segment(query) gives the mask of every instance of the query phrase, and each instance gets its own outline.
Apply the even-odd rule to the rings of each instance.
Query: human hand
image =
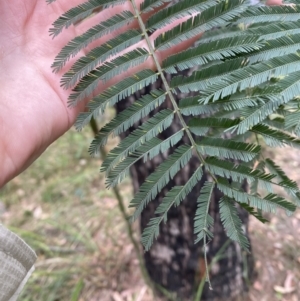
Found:
[[[71,90],[63,90],[60,86],[60,78],[64,71],[68,68],[74,59],[59,73],[53,73],[50,67],[55,57],[66,43],[92,26],[125,9],[131,9],[129,2],[105,11],[75,27],[69,28],[53,40],[49,35],[49,29],[54,21],[70,8],[83,2],[83,0],[60,0],[48,6],[43,0],[5,0],[0,2],[0,132],[0,187],[29,166],[48,146],[72,126],[78,113],[84,110],[85,102],[80,103],[76,108],[68,108],[67,100]],[[200,36],[198,36],[159,54],[161,60],[175,51],[189,47]],[[143,69],[156,69],[151,59],[138,67],[131,69],[114,80],[118,80]],[[129,27],[125,27],[110,35],[100,39],[96,43],[101,44]],[[110,81],[99,88],[99,93],[114,82]],[[269,0],[271,5],[281,4],[281,0]],[[185,20],[181,19],[171,24],[167,30]],[[157,31],[151,36],[152,40],[162,32]],[[148,48],[141,41],[139,47]]]
[[[68,40],[72,38],[76,33],[73,28],[54,41],[49,36],[48,30],[52,22],[61,14],[79,1],[61,1],[51,6],[40,0],[15,0],[13,1],[0,1],[0,8],[0,119],[0,187],[27,167],[56,139],[66,131],[73,123],[78,112],[83,109],[82,106],[72,110],[67,109],[66,102],[69,92],[61,89],[59,84],[60,74],[53,74],[50,67],[55,56]]]
[[[60,88],[60,79],[64,70],[58,74],[53,73],[50,67],[62,47],[75,36],[84,32],[91,26],[96,24],[114,14],[126,9],[127,4],[130,10],[130,3],[114,7],[105,13],[98,14],[95,18],[67,30],[53,40],[49,35],[49,29],[54,21],[70,8],[83,2],[82,0],[75,0],[71,1],[61,0],[49,5],[43,0],[16,0],[12,1],[1,1],[0,6],[0,111],[0,187],[26,168],[54,141],[72,126],[79,112],[84,110],[84,102],[73,108],[68,108],[67,102],[70,91]],[[124,77],[143,69],[150,68],[154,69],[153,61],[149,60],[138,68],[120,76]],[[175,47],[183,49],[192,44],[194,39]],[[100,44],[117,34],[114,33],[96,42]],[[171,54],[172,49],[163,53],[161,59]],[[129,29],[125,27],[117,32]],[[66,66],[65,70],[70,66],[71,62]],[[100,90],[104,90],[105,86],[101,86]],[[140,47],[147,48],[145,44]],[[158,31],[153,38],[158,35]],[[108,82],[106,86],[112,83]]]

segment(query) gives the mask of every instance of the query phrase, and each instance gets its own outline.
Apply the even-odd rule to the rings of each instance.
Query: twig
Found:
[[[148,287],[150,287],[154,293],[158,291],[162,294],[169,300],[175,301],[176,299],[173,294],[163,287],[158,284],[153,282],[150,277],[148,272],[145,266],[143,257],[140,251],[139,243],[137,241],[134,237],[131,225],[128,218],[125,207],[123,199],[117,187],[115,185],[112,189],[115,196],[118,202],[118,206],[126,226],[128,236],[134,248],[136,255],[138,259],[140,269],[143,278]],[[99,130],[96,120],[93,117],[90,122],[90,126],[94,135],[97,135]],[[102,159],[105,159],[107,155],[106,151],[101,147],[100,152]]]

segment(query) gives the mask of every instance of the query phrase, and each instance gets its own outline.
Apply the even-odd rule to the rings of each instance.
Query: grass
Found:
[[[67,300],[90,300],[100,294],[101,298],[122,290],[125,282],[119,280],[127,275],[130,269],[135,269],[136,277],[140,278],[138,264],[126,232],[126,226],[118,208],[118,204],[112,191],[105,189],[104,176],[98,172],[101,164],[101,158],[90,158],[87,151],[92,135],[88,127],[84,133],[78,133],[72,130],[57,141],[27,170],[8,184],[0,192],[0,202],[4,210],[0,218],[1,222],[23,238],[39,254],[35,272],[30,279],[19,300],[40,300],[44,301]],[[125,181],[121,187],[123,198],[127,204],[132,194],[131,181]],[[138,284],[143,285],[143,281],[134,279]],[[137,293],[133,289],[132,296]]]

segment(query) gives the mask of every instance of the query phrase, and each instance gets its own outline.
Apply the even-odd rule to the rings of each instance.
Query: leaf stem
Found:
[[[188,137],[199,159],[202,164],[205,164],[205,161],[203,157],[199,152],[197,149],[197,146],[193,137],[181,113],[167,80],[163,72],[163,70],[155,53],[155,50],[152,44],[143,21],[141,17],[140,12],[135,2],[135,0],[129,0],[132,4],[134,11],[140,27],[147,43],[150,54],[152,56],[158,72],[159,75],[160,73],[161,78],[166,90],[167,95],[168,94],[175,111],[180,121],[183,128],[187,134]],[[218,181],[217,180],[214,175],[210,174],[216,183]]]

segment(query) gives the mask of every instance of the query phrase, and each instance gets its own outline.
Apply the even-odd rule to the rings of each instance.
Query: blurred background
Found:
[[[105,189],[104,175],[98,172],[103,158],[90,158],[87,148],[94,135],[88,126],[83,133],[78,133],[73,129],[67,133],[52,145],[31,167],[0,190],[0,222],[22,237],[37,252],[38,258],[35,271],[25,288],[19,300],[42,301],[75,301],[80,300],[97,301],[143,301],[162,300],[162,297],[155,296],[147,284],[143,275],[143,265],[141,260],[144,251],[133,244],[139,241],[139,226],[136,222],[132,227],[133,233],[131,238],[128,234],[128,226],[124,214],[131,199],[133,189],[130,181],[126,180],[119,187],[121,197],[116,197],[116,191]],[[294,301],[300,300],[300,241],[300,211],[288,219],[283,211],[274,216],[267,216],[270,222],[264,225],[251,217],[250,224],[250,234],[255,260],[256,277],[253,281],[249,294],[240,300],[271,301],[277,300]],[[281,148],[266,155],[283,167],[286,173],[300,184],[300,154],[289,148]],[[118,143],[116,139],[111,141],[109,147]],[[120,206],[120,200],[125,204],[125,211]],[[167,297],[172,300],[172,294]]]

